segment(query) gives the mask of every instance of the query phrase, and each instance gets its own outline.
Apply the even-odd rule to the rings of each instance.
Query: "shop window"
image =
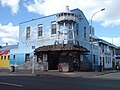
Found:
[[[38,56],[37,58],[37,62],[43,62],[42,56]]]
[[[43,54],[43,62],[47,62],[47,54]]]

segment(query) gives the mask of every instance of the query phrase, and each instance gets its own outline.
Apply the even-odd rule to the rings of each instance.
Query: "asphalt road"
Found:
[[[0,90],[120,90],[120,80],[113,80],[93,78],[88,78],[72,77],[66,77],[44,76],[0,76]]]
[[[117,73],[111,73],[103,75],[97,76],[96,77],[96,78],[105,79],[111,79],[116,80],[120,80],[120,72],[115,72]]]

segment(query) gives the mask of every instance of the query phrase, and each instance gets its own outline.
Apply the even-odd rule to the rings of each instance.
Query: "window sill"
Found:
[[[57,35],[58,34],[52,34],[51,37],[53,37]]]
[[[43,36],[38,36],[40,37],[36,37],[39,39],[44,38]]]

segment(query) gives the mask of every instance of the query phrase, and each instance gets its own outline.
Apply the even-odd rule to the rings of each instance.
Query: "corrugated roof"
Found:
[[[2,46],[2,48],[0,48],[0,50],[8,50],[18,48],[18,45],[9,45],[5,46]]]
[[[102,43],[110,46],[116,48],[116,46],[115,45],[108,42],[102,39],[97,39],[99,43]]]

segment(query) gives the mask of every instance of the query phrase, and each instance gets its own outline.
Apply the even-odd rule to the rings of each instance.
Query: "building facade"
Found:
[[[9,69],[10,65],[10,49],[16,48],[16,45],[7,45],[0,48],[0,68],[5,69]]]
[[[120,47],[117,47],[116,50],[116,66],[119,66],[120,64]]]
[[[96,39],[95,46],[96,46],[99,48],[95,49],[99,51],[98,54],[98,59],[94,60],[95,64],[100,65],[104,71],[105,68],[106,69],[114,69],[115,67],[116,58],[115,57],[115,50],[116,46],[112,44],[107,42],[107,41],[100,39]]]
[[[10,59],[10,65],[13,66],[17,66],[18,64],[18,67],[24,69],[25,66],[28,70],[32,68],[32,63],[31,59],[32,61],[35,56],[35,62],[34,60],[35,65],[35,69],[44,69],[44,68],[48,70],[57,70],[59,69],[65,71],[73,71],[86,70],[90,70],[94,69],[94,64],[100,65],[100,50],[101,52],[100,41],[98,46],[94,45],[94,62],[91,58],[91,50],[92,52],[91,46],[90,33],[91,35],[90,27],[89,23],[81,10],[77,9],[71,10],[67,7],[67,11],[40,18],[30,20],[19,24],[19,41],[18,48],[16,49],[11,50]]]

